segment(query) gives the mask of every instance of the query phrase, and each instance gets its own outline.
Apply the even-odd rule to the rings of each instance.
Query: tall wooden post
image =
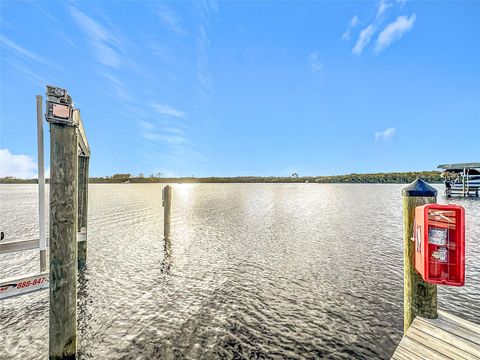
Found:
[[[425,283],[421,276],[415,269],[414,262],[415,244],[412,240],[414,235],[414,229],[415,207],[430,203],[436,203],[437,190],[419,178],[402,189],[403,199],[404,242],[404,333],[406,333],[416,315],[427,318],[437,318],[437,285]]]
[[[86,267],[87,255],[87,228],[88,206],[88,187],[89,165],[89,157],[85,156],[79,156],[78,159],[79,163],[78,164],[78,227],[81,237],[78,242],[78,270],[82,270]]]
[[[77,323],[76,312],[77,290],[77,208],[78,144],[77,129],[72,119],[72,106],[71,99],[63,88],[47,87],[47,119],[50,123],[50,269],[49,344],[49,359],[76,359],[76,339]]]
[[[171,186],[167,185],[163,188],[163,196],[164,218],[164,239],[170,239],[170,228],[171,218],[172,190]]]

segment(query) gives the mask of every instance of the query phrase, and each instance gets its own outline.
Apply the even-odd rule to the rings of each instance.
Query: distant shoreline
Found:
[[[397,184],[410,183],[419,177],[429,183],[442,183],[443,181],[438,171],[424,171],[422,172],[406,172],[384,173],[362,174],[353,174],[326,176],[282,177],[241,176],[235,177],[203,177],[199,178],[195,177],[135,177],[128,174],[116,174],[110,177],[90,177],[89,183],[103,183],[107,184],[114,183],[303,183],[307,182],[312,183],[340,183],[383,184]],[[0,178],[0,184],[33,184],[37,183],[37,179],[21,179],[10,177]]]

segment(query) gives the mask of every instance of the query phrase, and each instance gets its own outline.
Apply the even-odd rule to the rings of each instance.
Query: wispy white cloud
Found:
[[[73,18],[81,30],[87,37],[98,61],[103,64],[115,68],[119,68],[122,64],[121,53],[122,42],[118,36],[113,31],[74,7],[70,7],[70,11]]]
[[[205,119],[209,119],[208,109],[212,102],[215,93],[214,90],[214,80],[209,70],[209,55],[210,39],[208,33],[210,18],[218,12],[218,7],[216,2],[212,1],[200,1],[195,3],[195,7],[197,10],[200,20],[196,41],[197,55],[197,72],[198,88],[199,88],[197,101],[198,105],[198,108],[204,109],[205,113],[203,117]]]
[[[214,92],[213,85],[213,80],[208,69],[208,48],[210,44],[210,40],[208,35],[207,30],[205,25],[201,25],[199,29],[199,34],[197,40],[197,68],[198,66],[197,78],[201,88],[204,95],[205,100],[211,100]]]
[[[9,50],[13,53],[18,57],[24,59],[32,60],[49,66],[58,67],[48,60],[41,56],[23,47],[14,41],[3,35],[0,35],[0,44]]]
[[[393,5],[389,3],[384,0],[380,0],[377,6],[376,20],[382,17],[388,9],[389,8],[393,6]]]
[[[322,71],[324,67],[324,63],[320,61],[320,58],[317,52],[313,52],[309,55],[308,59],[310,67],[313,72],[318,72]]]
[[[155,111],[162,115],[166,115],[178,118],[180,118],[184,119],[186,116],[185,112],[182,111],[174,108],[169,105],[165,104],[163,104],[153,103],[152,106]]]
[[[0,149],[0,177],[5,177],[10,176],[18,178],[32,178],[36,176],[37,165],[31,157],[27,155],[19,154],[13,154],[7,149]]]
[[[125,101],[131,101],[134,99],[133,98],[128,91],[127,88],[123,82],[117,77],[111,74],[106,72],[102,72],[101,75],[109,81],[111,85],[112,93],[114,95],[118,98]]]
[[[412,14],[410,17],[402,16],[398,16],[396,20],[386,26],[384,30],[380,33],[376,41],[375,52],[380,52],[390,45],[395,41],[399,39],[407,32],[412,29],[416,19],[416,15]]]
[[[76,43],[64,32],[59,31],[58,34],[64,41],[72,47],[78,50],[80,50],[80,48],[77,43]]]
[[[170,161],[178,161],[186,156],[190,158],[199,154],[191,145],[188,138],[187,129],[188,127],[182,122],[174,122],[166,120],[158,120],[154,122],[150,121],[140,120],[138,123],[140,130],[140,134],[144,141],[154,148],[161,146],[162,148],[162,157],[167,159]],[[163,106],[162,112],[166,109]],[[170,109],[166,112],[171,113]]]
[[[360,34],[354,47],[351,52],[356,55],[360,55],[363,50],[368,44],[369,43],[372,36],[376,31],[376,27],[372,24],[370,24],[360,32]]]
[[[218,11],[218,4],[216,1],[210,0],[206,0],[208,1],[200,1],[196,3],[200,11],[201,15],[205,18],[207,18],[217,13]]]
[[[173,55],[171,50],[164,45],[158,42],[154,41],[153,40],[150,44],[150,50],[151,48],[153,54],[155,55],[164,62],[167,63],[175,63],[175,58]]]
[[[148,106],[138,102],[131,101],[127,101],[119,103],[118,110],[117,114],[125,119],[147,119],[151,117],[151,111]]]
[[[144,130],[141,134],[144,139],[155,143],[159,143],[159,142],[167,144],[169,147],[171,152],[175,152],[177,153],[182,151],[186,148],[183,147],[188,143],[187,137],[181,135],[152,131],[154,130]]]
[[[146,144],[152,149],[161,149],[161,157],[169,161],[180,162],[187,158],[204,158],[190,142],[189,135],[188,118],[187,113],[171,105],[159,102],[151,102],[148,106],[161,116],[150,116],[139,125],[141,135]],[[194,98],[197,114],[206,108],[211,102],[214,93],[213,80],[208,69],[208,51],[210,44],[208,33],[209,16],[218,11],[216,3],[196,1],[194,6],[200,21],[195,29],[199,30],[195,33],[196,57],[196,78],[198,86],[198,97]],[[162,25],[178,36],[186,34],[187,30],[174,12],[164,6],[157,12]],[[165,47],[164,41],[158,43],[154,38],[150,47],[154,55],[158,56],[162,61],[177,65],[178,60],[169,48]],[[201,116],[202,120],[208,118],[208,113],[204,112]],[[148,154],[149,160],[152,155]]]
[[[382,28],[385,20],[387,11],[394,11],[389,9],[397,9],[402,8],[406,0],[379,0],[376,4],[375,16],[371,18],[368,25],[361,30],[352,51],[353,55],[360,55],[369,44],[374,34]],[[378,53],[388,46],[394,41],[402,37],[404,33],[412,27],[415,20],[415,15],[413,15],[408,18],[404,16],[398,16],[395,21],[387,25],[377,38],[374,51]],[[350,40],[353,27],[359,23],[358,17],[355,15],[352,19],[349,26],[342,36],[342,40]]]
[[[141,119],[138,123],[141,129],[142,128],[144,130],[153,130],[155,127],[155,125],[150,122],[142,120]]]
[[[186,132],[186,127],[181,123],[170,124],[169,122],[159,121],[154,122],[145,120],[138,120],[138,124],[141,129],[146,132],[154,132],[158,133],[160,132],[169,134],[185,136]]]
[[[383,131],[378,131],[374,133],[375,140],[389,140],[393,138],[396,132],[396,128],[388,128]]]
[[[351,30],[359,24],[359,19],[357,15],[353,16],[347,29],[342,35],[341,39],[347,41],[349,41],[351,38]]]
[[[352,17],[350,24],[351,27],[355,27],[358,23],[359,25],[359,19],[357,15],[356,15]]]
[[[46,20],[50,21],[55,28],[55,32],[57,36],[61,37],[64,41],[74,48],[78,50],[80,49],[78,45],[68,36],[65,30],[65,25],[57,18],[49,12],[44,10],[41,6],[41,2],[32,2],[32,4],[36,9],[42,16]]]
[[[147,140],[154,141],[159,141],[160,139],[160,135],[153,131],[149,131],[147,130],[142,132],[142,137]]]
[[[39,3],[33,2],[32,5],[34,5],[34,6],[38,12],[40,12],[43,16],[45,18],[52,22],[59,24],[61,24],[61,22],[54,16],[48,12],[42,9]]]
[[[184,129],[171,125],[165,125],[159,126],[151,122],[141,120],[139,123],[140,128],[142,129],[141,134],[143,138],[152,142],[158,143],[159,142],[166,143],[170,148],[174,152],[178,152],[182,150],[184,145],[188,143],[188,140]]]
[[[182,26],[179,19],[171,10],[166,7],[161,7],[157,12],[157,14],[159,18],[163,25],[173,32],[178,35],[184,35],[186,32],[184,28]]]
[[[172,134],[161,134],[160,136],[160,140],[164,141],[164,142],[176,145],[177,144],[183,144],[187,143],[187,139],[184,136]]]
[[[6,60],[6,63],[12,67],[16,71],[20,74],[28,81],[33,84],[37,86],[42,87],[49,83],[57,83],[57,81],[51,77],[46,78],[46,77],[33,71],[31,66],[27,66],[21,61],[12,61]]]
[[[162,129],[164,132],[178,135],[182,135],[182,137],[185,133],[185,130],[181,128],[169,126],[165,126],[167,127],[163,127]]]

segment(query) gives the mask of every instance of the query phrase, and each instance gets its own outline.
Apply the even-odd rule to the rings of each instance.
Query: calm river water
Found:
[[[401,185],[255,184],[173,184],[172,247],[170,256],[165,255],[163,239],[163,215],[160,184],[142,185],[90,185],[88,269],[79,275],[78,296],[78,349],[81,359],[141,359],[164,358],[203,359],[226,358],[230,359],[265,358],[388,359],[402,336],[403,269],[403,238]],[[48,357],[48,290],[0,302],[0,359],[43,359]],[[440,307],[473,321],[480,322],[480,200],[456,199],[452,201],[465,207],[467,226],[466,286],[462,288],[441,288],[439,292]],[[5,231],[8,239],[37,238],[37,193],[35,185],[0,185],[0,230]],[[38,267],[38,252],[32,251],[0,256],[0,278],[36,271]],[[438,202],[445,203],[446,199],[441,195]]]

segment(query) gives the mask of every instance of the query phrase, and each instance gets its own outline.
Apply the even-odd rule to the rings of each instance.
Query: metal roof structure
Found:
[[[466,168],[480,168],[480,162],[473,162],[471,163],[466,163],[446,164],[440,165],[436,168],[438,168],[446,170],[462,170]]]

